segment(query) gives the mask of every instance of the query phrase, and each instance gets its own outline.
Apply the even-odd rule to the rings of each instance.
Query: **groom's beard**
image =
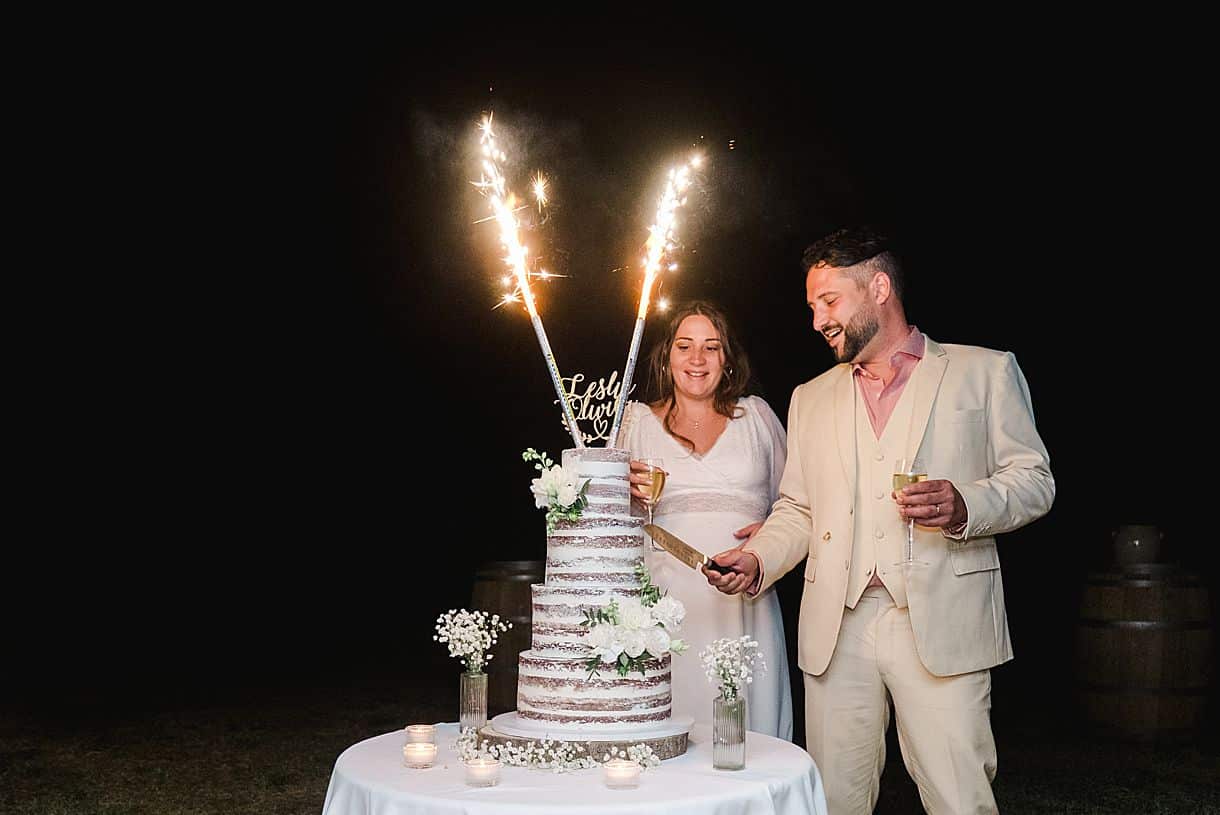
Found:
[[[879,322],[875,311],[870,305],[863,306],[852,318],[844,329],[844,341],[840,349],[835,352],[836,362],[854,362],[868,342],[875,336],[879,329]]]

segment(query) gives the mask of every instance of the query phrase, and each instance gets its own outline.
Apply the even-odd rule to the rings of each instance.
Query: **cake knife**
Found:
[[[688,544],[672,533],[654,524],[644,524],[644,530],[658,545],[682,562],[694,569],[705,566],[710,570],[719,572],[723,574],[732,572],[731,567],[721,565]]]

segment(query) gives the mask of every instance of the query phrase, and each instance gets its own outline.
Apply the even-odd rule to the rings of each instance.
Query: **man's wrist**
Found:
[[[947,526],[942,528],[942,534],[946,537],[955,540],[964,540],[965,536],[965,532],[968,524],[968,519],[952,526]]]
[[[761,585],[763,580],[763,572],[761,558],[753,551],[747,549],[742,551],[750,555],[755,559],[756,565],[756,576],[754,581],[746,590],[746,594],[752,597],[757,595],[761,589]]]

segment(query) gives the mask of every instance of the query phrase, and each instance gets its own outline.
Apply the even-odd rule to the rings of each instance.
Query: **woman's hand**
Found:
[[[757,521],[733,532],[733,536],[742,542],[736,548],[740,549],[749,543],[763,525],[763,521]]]
[[[645,505],[650,495],[644,488],[651,484],[651,476],[647,466],[642,461],[631,459],[629,463],[630,470],[629,474],[630,490],[631,497]]]

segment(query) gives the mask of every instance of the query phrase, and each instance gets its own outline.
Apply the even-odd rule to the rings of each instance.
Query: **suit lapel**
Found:
[[[847,364],[840,365],[841,374],[834,387],[834,416],[836,436],[840,458],[848,484],[855,484],[856,476],[856,457],[854,379],[851,366]]]
[[[914,389],[910,430],[905,441],[905,450],[908,458],[914,458],[924,437],[932,408],[947,365],[947,355],[944,349],[925,335],[926,343],[924,357],[917,366],[907,386]]]

